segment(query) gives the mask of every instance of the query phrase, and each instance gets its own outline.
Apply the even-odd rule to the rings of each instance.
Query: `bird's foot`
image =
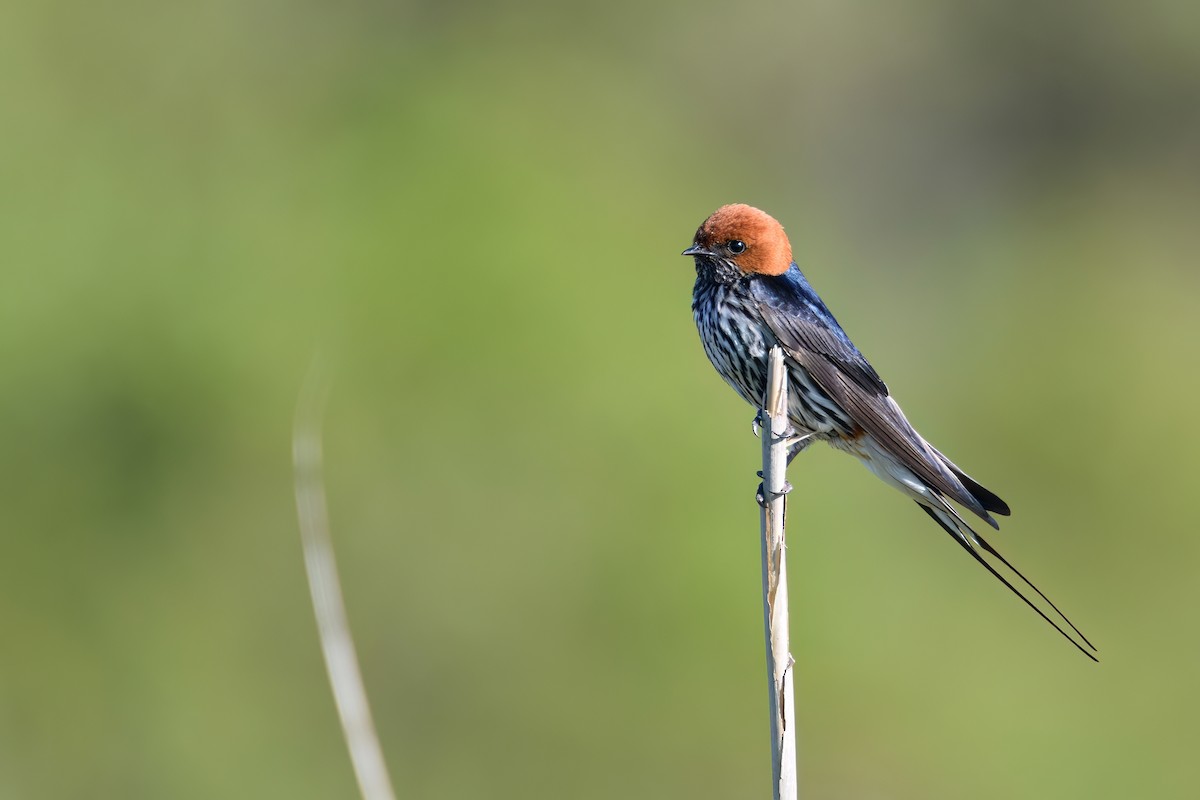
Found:
[[[788,450],[787,463],[788,465],[802,452],[811,444],[815,435],[813,432],[802,436],[791,436],[787,443]]]
[[[756,501],[761,507],[765,508],[768,504],[767,493],[763,484],[760,482],[756,494]],[[794,488],[790,483],[785,481],[780,491],[775,493],[771,493],[770,501],[772,501],[777,498],[784,496],[791,492]],[[757,474],[761,477],[761,471]]]
[[[763,413],[760,409],[756,414],[752,422],[752,432],[755,437],[759,436],[763,426]]]
[[[795,426],[789,420],[785,428],[781,431],[777,432],[773,432],[773,440],[776,442],[787,440],[790,446],[792,440],[804,439],[813,436],[812,432],[801,435]]]

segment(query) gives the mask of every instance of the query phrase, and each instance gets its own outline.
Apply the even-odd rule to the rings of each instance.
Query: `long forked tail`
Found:
[[[965,550],[981,565],[1081,652],[1095,663],[1100,660],[1092,653],[1097,649],[1050,599],[965,522],[959,514],[949,505],[935,509],[918,502],[918,506],[940,525]],[[975,548],[975,544],[994,557],[1046,602],[1050,607],[1083,642],[1082,645],[990,564]]]

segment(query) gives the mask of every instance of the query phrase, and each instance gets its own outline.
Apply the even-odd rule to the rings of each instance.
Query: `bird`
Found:
[[[768,351],[775,346],[782,348],[789,381],[788,416],[793,435],[788,462],[814,442],[822,441],[859,459],[875,475],[910,498],[983,567],[1087,657],[1097,662],[1096,648],[1047,596],[1021,573],[966,521],[956,504],[998,530],[999,525],[993,514],[1009,516],[1009,505],[962,470],[914,429],[880,376],[847,335],[794,260],[791,245],[782,225],[768,213],[743,203],[719,207],[697,229],[692,245],[681,253],[694,259],[696,273],[691,310],[705,353],[721,377],[747,402],[761,410],[767,385]],[[986,552],[1039,597],[1067,625],[1063,627],[983,556]]]

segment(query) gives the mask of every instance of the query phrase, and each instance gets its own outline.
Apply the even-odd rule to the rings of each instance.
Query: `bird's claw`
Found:
[[[799,434],[798,430],[789,420],[787,426],[780,432],[773,435],[774,441],[785,441],[787,446],[790,448],[809,439],[814,435],[813,433]],[[754,418],[752,422],[752,431],[755,437],[759,437],[764,428],[764,415],[762,410],[759,410]]]
[[[786,443],[788,449],[787,462],[788,466],[803,450],[805,450],[812,441],[813,434],[812,433],[801,436],[791,436]]]
[[[772,432],[772,438],[773,442],[787,442],[789,447],[792,440],[804,438],[812,434],[807,434],[800,436],[796,428],[789,421],[787,425],[782,431],[776,432]]]
[[[765,508],[768,502],[766,498],[767,493],[765,489],[764,484],[760,483],[756,492],[756,501],[761,507]],[[785,481],[779,492],[771,493],[771,500],[784,496],[790,493],[794,488],[790,483]],[[761,476],[761,472],[758,474]]]

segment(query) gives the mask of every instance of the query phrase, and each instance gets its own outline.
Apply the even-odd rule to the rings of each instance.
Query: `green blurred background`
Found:
[[[1102,665],[1090,664],[974,565],[926,517],[848,458],[819,447],[792,467],[791,562],[803,785],[814,798],[1192,798],[1200,781],[1196,422],[1200,271],[1200,15],[1194,2],[764,3],[558,4],[241,2],[93,4],[20,0],[0,5],[0,370],[0,506],[6,532],[0,567],[0,798],[354,797],[355,790],[315,638],[293,510],[289,436],[293,406],[313,351],[322,346],[337,366],[326,426],[327,488],[348,604],[387,757],[402,798],[758,798],[769,791],[751,412],[708,367],[689,316],[693,265],[679,254],[704,216],[726,201],[758,204],[786,223],[800,263],[925,434],[1016,509],[994,540],[1101,646]]]

